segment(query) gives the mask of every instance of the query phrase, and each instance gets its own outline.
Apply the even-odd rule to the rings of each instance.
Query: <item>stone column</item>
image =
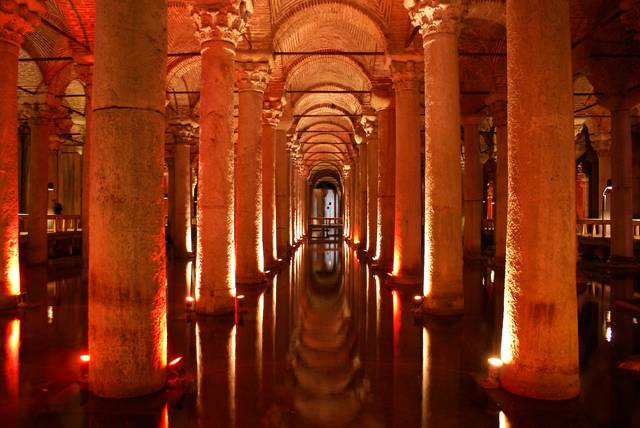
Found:
[[[623,100],[615,100],[611,109],[611,134],[612,138],[611,149],[611,164],[616,166],[612,169],[611,220],[611,263],[631,263],[634,257],[633,244],[633,226],[632,222],[633,216],[633,169],[631,122],[631,110],[623,104]]]
[[[508,229],[504,308],[501,356],[504,364],[501,377],[501,386],[511,393],[539,399],[559,400],[576,397],[580,389],[578,357],[577,302],[576,296],[575,177],[575,156],[573,140],[573,107],[569,1],[543,0],[536,2],[536,7],[518,0],[507,0],[507,28],[509,163]]]
[[[599,134],[592,137],[591,142],[597,153],[598,159],[598,196],[599,200],[598,204],[600,215],[603,219],[604,217],[603,194],[607,186],[608,180],[611,180],[611,138],[609,134]]]
[[[466,3],[461,0],[435,1],[430,0],[416,1],[409,11],[413,24],[419,26],[423,39],[425,66],[425,160],[424,255],[423,310],[445,315],[460,314],[463,308],[462,261],[462,173],[460,167],[460,104],[458,38]]]
[[[217,314],[230,313],[235,310],[235,298],[234,183],[234,146],[233,142],[234,126],[233,122],[235,50],[242,34],[249,14],[244,2],[234,1],[232,6],[220,9],[213,7],[194,7],[191,12],[201,47],[201,64],[200,131],[198,189],[198,235],[196,265],[196,312],[203,314]]]
[[[33,30],[39,23],[38,15],[46,12],[44,1],[20,2],[16,0],[3,1],[0,13],[0,142],[0,213],[0,309],[15,306],[16,301],[14,296],[20,294],[19,243],[19,228],[18,145],[17,136],[18,118],[17,105],[18,67],[19,48],[23,40],[23,34]]]
[[[277,250],[277,231],[276,208],[276,143],[277,133],[276,129],[282,114],[282,103],[280,99],[273,99],[264,101],[262,115],[262,169],[263,197],[262,202],[263,216],[262,220],[263,232],[264,263],[266,268],[272,269],[276,266],[278,257]]]
[[[369,258],[374,259],[377,247],[378,229],[378,216],[377,212],[378,198],[378,167],[379,143],[375,115],[363,116],[361,123],[366,134],[367,142],[367,174],[366,195],[367,215],[366,219],[367,223],[366,230],[367,241],[365,246]]]
[[[422,282],[421,241],[421,194],[422,190],[421,167],[420,112],[420,76],[423,64],[411,61],[393,61],[391,67],[396,99],[396,130],[395,139],[396,143],[395,208],[393,282],[399,284],[418,284]]]
[[[54,109],[45,104],[33,109],[30,123],[31,129],[31,142],[28,205],[29,209],[28,226],[28,232],[29,236],[26,259],[30,265],[46,264],[48,260],[47,218],[49,205],[49,189],[48,191],[50,141],[54,136],[54,117],[56,113]]]
[[[494,262],[497,268],[501,268],[505,266],[506,246],[507,221],[508,179],[508,168],[509,170],[508,158],[507,110],[506,93],[498,95],[493,95],[496,100],[491,103],[492,116],[496,134],[497,153],[496,166],[495,205],[494,216],[495,220],[494,235],[494,243],[495,247]]]
[[[285,259],[289,257],[291,239],[290,226],[290,189],[289,174],[290,168],[289,155],[287,149],[287,139],[285,130],[276,129],[276,168],[275,172],[276,182],[276,200],[277,254],[278,258]]]
[[[468,116],[463,119],[464,127],[464,230],[464,259],[470,261],[476,261],[481,260],[482,256],[481,240],[482,224],[482,210],[483,190],[482,167],[480,159],[480,136],[478,132],[478,125],[482,121],[482,117]]]
[[[118,398],[147,395],[165,387],[167,357],[165,244],[162,191],[165,130],[165,90],[167,51],[167,2],[163,0],[124,2],[97,0],[96,5],[96,24],[92,135],[97,143],[92,148],[90,174],[91,229],[89,233],[92,249],[89,255],[89,351],[91,358],[89,369],[89,389],[100,397]],[[144,40],[143,45],[131,41]]]
[[[197,140],[197,132],[196,128],[189,124],[178,124],[171,127],[171,131],[175,139],[174,149],[173,182],[173,194],[170,195],[173,203],[173,217],[170,221],[172,232],[172,237],[176,258],[186,258],[192,255],[191,213],[192,209],[191,191],[192,187],[191,178],[191,145]]]
[[[264,251],[263,247],[262,166],[261,123],[263,98],[269,75],[269,67],[267,62],[236,62],[236,73],[239,97],[238,142],[236,148],[235,170],[236,184],[236,282],[246,284],[256,284],[264,281]]]
[[[394,219],[395,187],[395,110],[392,104],[392,96],[388,89],[374,90],[371,101],[373,108],[377,110],[378,130],[378,145],[377,214],[378,236],[375,257],[377,266],[384,271],[391,271],[393,266]]]

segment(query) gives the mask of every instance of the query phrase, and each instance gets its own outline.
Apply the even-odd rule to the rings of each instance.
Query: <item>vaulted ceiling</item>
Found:
[[[294,120],[288,131],[298,143],[301,162],[314,174],[325,168],[338,170],[349,162],[360,115],[370,112],[370,92],[374,87],[391,83],[386,55],[407,52],[422,53],[421,36],[412,26],[402,0],[256,0],[248,31],[237,49],[271,52],[272,77],[267,92],[270,97],[285,97]],[[617,68],[627,70],[624,90],[637,88],[640,47],[638,41],[638,0],[571,0],[574,71],[576,75],[575,102],[576,116],[595,127],[595,118],[607,117],[599,102],[599,94],[606,90],[594,82],[601,69]],[[20,74],[20,102],[31,102],[47,93],[63,99],[63,104],[77,120],[84,107],[84,89],[76,82],[77,74],[72,58],[92,50],[95,34],[95,0],[46,0],[47,12],[40,27],[27,36],[21,53]],[[486,96],[504,85],[506,77],[505,2],[498,0],[469,0],[469,9],[459,41],[462,110],[466,113],[484,112]],[[186,1],[169,1],[169,52],[167,84],[168,118],[197,116],[200,85],[199,47]]]

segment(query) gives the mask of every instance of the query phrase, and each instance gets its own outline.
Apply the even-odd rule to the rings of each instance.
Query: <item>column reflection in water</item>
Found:
[[[289,360],[294,379],[291,394],[292,404],[301,423],[317,426],[342,426],[357,422],[366,393],[366,388],[361,369],[361,360],[358,354],[357,333],[348,297],[349,291],[345,285],[342,244],[325,244],[308,248],[309,254],[305,264],[307,269],[306,281],[296,283],[298,297],[295,305],[298,309],[299,317],[292,335]]]

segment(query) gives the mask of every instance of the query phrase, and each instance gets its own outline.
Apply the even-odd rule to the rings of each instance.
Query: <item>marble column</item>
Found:
[[[601,218],[605,218],[603,194],[607,186],[608,180],[611,180],[611,138],[609,134],[599,134],[591,137],[591,143],[597,153],[598,159],[598,196],[599,200],[598,205]]]
[[[92,250],[89,255],[89,301],[88,339],[91,362],[89,366],[89,388],[93,394],[101,397],[118,398],[148,395],[165,387],[167,357],[165,243],[162,190],[164,155],[167,43],[167,2],[163,0],[143,0],[135,2],[117,2],[98,0],[96,4],[95,54],[92,123],[90,133],[97,143],[92,147],[90,181],[91,228],[89,234]],[[144,39],[144,44],[131,42]]]
[[[262,114],[262,164],[263,200],[262,199],[263,218],[262,222],[263,228],[263,236],[264,258],[265,267],[271,269],[276,266],[278,257],[277,244],[277,224],[276,201],[276,165],[277,127],[282,115],[282,102],[278,99],[273,99],[264,101]]]
[[[482,167],[480,159],[480,136],[478,130],[478,126],[483,118],[475,116],[468,116],[463,119],[464,127],[464,259],[470,261],[479,261],[482,257],[481,239],[482,225],[482,210],[483,190]]]
[[[378,216],[377,212],[378,200],[378,169],[379,141],[376,122],[377,119],[375,115],[363,116],[361,123],[366,133],[367,143],[367,174],[366,195],[367,215],[366,220],[367,224],[366,229],[367,233],[366,250],[369,258],[373,259],[376,255],[378,232]]]
[[[261,123],[263,99],[269,75],[269,65],[265,62],[236,62],[236,73],[239,96],[238,140],[236,148],[235,170],[236,184],[235,206],[236,218],[236,283],[255,284],[264,282],[263,216],[262,198],[263,194]]]
[[[186,258],[192,255],[192,249],[191,216],[192,206],[191,191],[192,187],[191,178],[191,145],[197,141],[197,132],[196,128],[189,124],[177,124],[169,128],[175,137],[173,167],[173,194],[170,195],[173,203],[173,216],[170,220],[172,235],[172,239],[176,258]]]
[[[375,255],[376,265],[382,270],[390,272],[393,268],[393,261],[395,185],[395,109],[390,88],[374,89],[371,102],[372,106],[377,111],[378,131],[378,161],[377,192],[377,225],[378,229]]]
[[[440,315],[460,314],[463,310],[462,255],[462,172],[460,166],[460,147],[461,133],[459,74],[458,37],[467,3],[461,0],[439,1],[417,1],[409,10],[413,24],[419,27],[423,38],[425,79],[425,158],[424,255],[423,310]]]
[[[420,76],[422,72],[422,63],[410,61],[393,61],[391,65],[396,101],[396,151],[394,248],[392,282],[399,284],[418,284],[422,282],[421,231],[421,194],[422,190],[421,167],[420,108]]]
[[[360,200],[361,194],[359,190],[360,175],[361,161],[360,163],[361,154],[361,150],[357,147],[355,157],[353,161],[354,166],[352,172],[353,173],[351,185],[352,195],[352,207],[351,205],[352,213],[353,231],[351,237],[353,245],[358,245],[361,239],[361,234],[360,215],[361,211],[360,206]]]
[[[23,40],[24,33],[32,31],[39,23],[39,16],[46,12],[44,1],[20,2],[16,0],[3,1],[2,19],[0,23],[0,142],[0,212],[0,310],[15,306],[16,302],[15,296],[20,293],[19,246],[19,228],[18,143],[17,139],[18,115],[17,108],[18,64],[19,50]]]
[[[504,364],[501,375],[501,386],[511,393],[539,399],[560,400],[576,397],[580,390],[578,351],[576,276],[575,154],[573,140],[573,101],[569,1],[545,0],[538,1],[535,8],[520,0],[507,0],[507,37],[509,164],[508,228],[505,288],[501,357]]]
[[[44,104],[32,111],[32,116],[30,121],[31,133],[30,166],[28,203],[29,213],[27,226],[29,237],[26,258],[30,265],[46,264],[48,260],[47,218],[49,205],[49,189],[48,191],[50,141],[54,136],[54,118],[57,113],[54,108]]]
[[[285,259],[289,256],[291,241],[291,235],[289,226],[290,220],[290,185],[289,180],[290,168],[289,155],[287,149],[287,139],[285,130],[276,129],[276,168],[275,172],[276,182],[276,224],[277,230],[276,234],[277,244],[277,256],[281,259]]]
[[[234,2],[232,7],[218,10],[214,7],[194,7],[191,11],[196,27],[196,34],[200,40],[201,56],[200,133],[198,185],[198,222],[196,266],[196,312],[203,314],[219,314],[230,313],[235,310],[235,250],[234,231],[235,217],[234,188],[234,122],[233,113],[234,107],[235,55],[236,47],[244,30],[249,13],[240,2]]]
[[[615,263],[632,263],[634,258],[633,243],[633,226],[632,222],[633,216],[633,166],[631,124],[631,111],[629,107],[625,106],[623,100],[615,100],[611,109],[611,164],[616,166],[611,171],[612,178],[611,209],[611,253],[610,262]]]
[[[494,243],[495,247],[494,262],[497,268],[501,268],[505,267],[506,247],[507,221],[508,181],[509,168],[508,159],[507,107],[506,93],[494,96],[495,100],[491,104],[492,117],[496,135],[497,153],[496,166],[495,205],[494,216],[495,220],[494,235]]]

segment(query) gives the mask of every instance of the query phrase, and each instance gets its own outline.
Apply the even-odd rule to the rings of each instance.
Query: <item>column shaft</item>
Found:
[[[27,248],[27,263],[34,265],[47,263],[48,254],[47,220],[49,200],[48,190],[49,170],[49,141],[53,134],[52,113],[48,111],[41,111],[36,113],[36,117],[32,118],[31,125],[31,142],[28,204],[29,208],[28,227],[29,238]]]
[[[421,173],[420,102],[419,81],[416,73],[414,69],[412,74],[404,79],[394,77],[394,82],[396,94],[396,142],[395,211],[393,281],[399,283],[417,284],[422,281],[421,242],[421,191],[422,185]]]
[[[164,114],[167,47],[167,2],[163,0],[146,0],[135,2],[117,2],[98,0],[96,4],[96,24],[94,94],[92,135],[100,144],[93,145],[90,178],[91,229],[89,233],[92,249],[89,255],[89,351],[92,359],[89,368],[89,389],[98,396],[116,398],[146,395],[165,387],[167,349],[165,248],[162,187],[163,173],[165,120]]]
[[[370,259],[375,256],[377,247],[378,231],[378,196],[378,167],[379,145],[379,136],[374,134],[373,138],[369,138],[367,154],[368,159],[367,172],[367,219],[368,223],[367,244],[367,249]]]
[[[575,186],[575,157],[573,141],[573,108],[569,1],[545,0],[537,2],[535,7],[518,0],[507,0],[507,29],[509,161],[508,228],[503,328],[501,353],[503,362],[501,381],[503,388],[512,393],[540,399],[567,399],[579,394],[578,340],[576,287]]]
[[[86,100],[85,103],[85,132],[82,156],[82,198],[81,208],[82,248],[83,278],[86,279],[88,275],[89,247],[90,215],[91,208],[90,205],[90,196],[89,192],[90,186],[91,154],[91,132],[93,109],[92,84],[87,83],[85,87]]]
[[[500,121],[496,122],[497,150],[496,181],[495,214],[494,242],[495,246],[495,253],[494,257],[496,266],[503,267],[505,263],[506,249],[507,219],[508,183],[509,166],[508,161],[508,136],[505,116],[504,122]]]
[[[460,166],[460,104],[451,100],[458,100],[460,95],[459,82],[457,35],[453,32],[438,32],[423,36],[425,55],[425,196],[424,277],[423,290],[425,297],[423,309],[440,314],[449,314],[460,313],[463,308],[462,265],[462,174]]]
[[[253,76],[262,74],[262,71],[252,69],[248,70],[238,68],[237,72],[240,79],[238,83],[239,95],[238,141],[236,149],[236,277],[237,283],[252,284],[264,281],[263,216],[262,198],[263,194],[262,183],[262,162],[261,121],[264,90],[267,84],[255,86]]]
[[[611,111],[612,133],[611,156],[611,164],[617,166],[612,171],[611,236],[611,261],[630,261],[634,257],[633,246],[633,196],[632,143],[630,110],[625,109]]]
[[[393,269],[393,262],[395,205],[395,171],[396,167],[395,158],[395,108],[386,108],[378,112],[379,157],[378,162],[379,167],[378,174],[378,205],[377,209],[379,230],[378,234],[377,253],[378,265],[383,269],[389,271]]]
[[[359,165],[358,185],[359,199],[358,209],[359,221],[359,242],[358,249],[367,250],[368,216],[368,201],[367,197],[368,179],[368,144],[360,144]]]
[[[277,257],[283,259],[287,258],[290,250],[291,235],[289,226],[290,220],[290,194],[289,171],[289,156],[287,150],[286,131],[278,129],[276,132],[276,168],[275,172],[276,182],[276,188],[277,246]]]
[[[177,142],[174,148],[174,177],[173,212],[174,216],[173,221],[175,257],[184,258],[189,256],[192,252],[191,219],[191,146],[184,142]]]
[[[472,260],[479,260],[481,257],[481,227],[483,186],[482,179],[482,165],[480,161],[478,125],[474,123],[472,124],[465,124],[464,131],[464,146],[465,158],[464,181],[464,251],[465,259]]]
[[[15,300],[11,297],[20,293],[19,246],[19,227],[18,150],[17,132],[18,120],[17,105],[18,67],[19,45],[0,39],[0,142],[0,206],[0,308],[15,304]]]

